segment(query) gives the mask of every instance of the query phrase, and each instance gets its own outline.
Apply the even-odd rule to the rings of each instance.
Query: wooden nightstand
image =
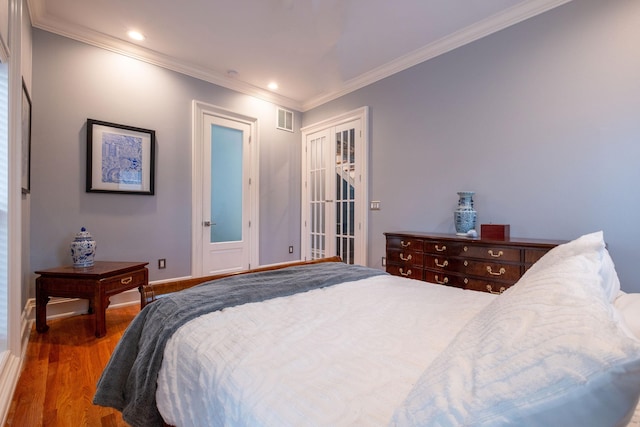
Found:
[[[130,289],[139,288],[148,284],[148,275],[147,262],[119,262],[97,261],[93,266],[81,268],[70,266],[59,267],[35,272],[40,275],[36,280],[36,331],[45,333],[49,328],[46,323],[46,306],[51,296],[89,299],[90,312],[95,312],[95,337],[103,337],[106,333],[105,311],[109,304],[111,296]]]

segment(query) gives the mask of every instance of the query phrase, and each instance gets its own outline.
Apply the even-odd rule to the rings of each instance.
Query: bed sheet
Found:
[[[318,426],[387,425],[396,407],[403,401],[422,372],[447,345],[468,320],[493,299],[494,295],[435,285],[393,276],[379,276],[260,303],[229,308],[200,317],[186,324],[168,342],[159,376],[156,396],[160,412],[167,423],[178,426],[250,425],[255,426]]]

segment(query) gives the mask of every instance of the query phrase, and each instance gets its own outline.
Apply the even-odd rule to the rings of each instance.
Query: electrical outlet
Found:
[[[371,201],[370,204],[370,210],[379,210],[381,209],[380,205],[380,201]]]
[[[288,251],[291,255],[292,254],[294,250],[294,247],[293,246],[289,246]]]
[[[386,257],[382,257],[381,262],[381,264],[383,267],[386,266]]]
[[[158,269],[165,269],[166,267],[166,259],[158,259]]]

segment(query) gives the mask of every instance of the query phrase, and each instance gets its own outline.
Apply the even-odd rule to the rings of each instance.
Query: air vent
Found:
[[[277,108],[277,122],[276,126],[278,130],[279,129],[288,131],[293,132],[293,112],[286,110],[282,108]]]

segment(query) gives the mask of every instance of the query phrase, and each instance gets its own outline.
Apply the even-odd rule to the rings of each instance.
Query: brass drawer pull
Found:
[[[468,266],[468,262],[466,259],[463,264],[464,264],[465,268],[466,267]]]
[[[435,265],[438,267],[443,268],[449,265],[448,260],[446,260],[441,264],[439,263],[437,257],[435,260]]]
[[[494,250],[488,250],[488,254],[492,257],[497,258],[502,257],[500,256],[504,255],[503,251],[500,250],[496,255],[493,251]]]
[[[469,282],[468,278],[464,278],[463,282],[464,282],[465,285],[469,283]]]
[[[500,276],[506,273],[506,269],[503,267],[502,266],[498,272],[493,272],[491,266],[487,266],[486,268],[487,272],[491,275],[498,276]]]
[[[407,270],[407,271],[405,274],[402,268],[399,268],[399,274],[405,277],[411,276],[412,272],[411,269]]]
[[[487,285],[486,287],[488,291],[489,292],[493,294],[499,295],[505,291],[506,289],[505,287],[501,287],[500,286],[499,291],[493,291],[492,287],[491,285]]]
[[[411,244],[411,242],[410,241],[405,243],[404,239],[403,241],[402,239],[400,243],[401,245],[401,246],[405,248],[410,246]]]
[[[129,277],[121,279],[121,284],[126,285],[132,282],[133,279],[130,275]]]
[[[439,276],[437,275],[435,275],[435,280],[437,284],[441,284],[442,285],[447,284],[449,280],[448,277],[445,276],[442,281],[439,280]]]
[[[447,251],[445,250],[447,249],[446,245],[444,245],[441,247],[439,247],[436,243],[435,248],[435,250],[439,252]]]
[[[403,261],[410,261],[412,259],[412,255],[410,254],[405,258],[403,253],[400,254],[400,259]]]

